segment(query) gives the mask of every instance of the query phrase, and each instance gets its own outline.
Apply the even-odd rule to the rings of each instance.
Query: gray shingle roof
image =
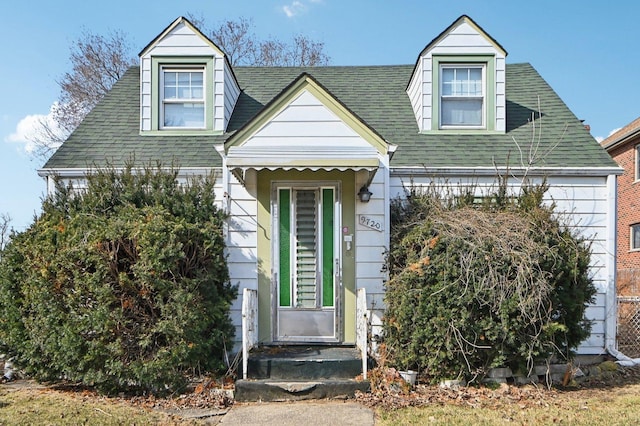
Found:
[[[159,161],[167,164],[173,161],[182,167],[221,167],[221,160],[215,148],[242,126],[303,72],[307,72],[357,116],[389,142],[399,146],[392,160],[392,167],[422,166],[445,167],[490,167],[495,164],[504,165],[509,157],[510,166],[519,166],[519,146],[528,152],[532,140],[531,117],[538,114],[538,98],[542,117],[538,122],[542,129],[536,136],[541,159],[534,165],[549,167],[616,167],[615,163],[530,64],[508,64],[506,70],[507,134],[486,134],[478,133],[456,134],[432,132],[420,133],[405,89],[413,70],[413,65],[385,66],[301,68],[297,67],[236,67],[234,71],[242,91],[229,124],[228,133],[221,135],[183,136],[139,135],[139,67],[132,67],[86,118],[80,126],[47,162],[43,168],[81,168],[108,161],[117,167],[131,158],[144,163]]]
[[[106,165],[107,161],[114,166],[121,166],[132,159],[143,164],[159,162],[168,165],[173,162],[182,167],[221,167],[221,159],[215,148],[215,143],[223,143],[223,136],[150,136],[140,134],[140,114],[139,67],[132,67],[113,87],[57,151],[52,156],[42,168],[81,168]]]

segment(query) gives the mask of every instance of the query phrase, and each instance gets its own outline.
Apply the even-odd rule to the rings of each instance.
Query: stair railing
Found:
[[[369,322],[369,316],[367,308],[366,293],[366,288],[360,288],[357,290],[356,301],[356,345],[361,352],[362,364],[362,371],[363,379],[366,380],[367,376],[368,348]]]
[[[258,338],[258,301],[257,290],[244,288],[243,292],[242,307],[242,351],[243,373],[243,379],[247,380],[248,368],[248,363],[249,351],[257,344]]]

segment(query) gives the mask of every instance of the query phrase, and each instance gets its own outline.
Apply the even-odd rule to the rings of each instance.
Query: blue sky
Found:
[[[212,27],[225,19],[252,18],[259,38],[274,36],[284,40],[301,33],[324,43],[332,65],[413,64],[423,47],[462,14],[467,14],[508,51],[507,63],[530,62],[578,117],[590,125],[594,137],[603,137],[640,116],[639,47],[640,41],[636,19],[640,12],[640,2],[625,2],[624,8],[605,1],[549,0],[524,1],[508,0],[458,0],[454,2],[434,2],[423,0],[157,0],[113,0],[101,2],[82,0],[34,0],[6,2],[1,8],[3,16],[0,35],[3,58],[0,63],[0,213],[10,214],[14,228],[22,230],[31,223],[39,207],[46,185],[35,173],[42,163],[31,159],[26,150],[25,134],[29,131],[29,116],[46,115],[59,93],[56,82],[69,67],[69,45],[86,29],[105,35],[110,30],[121,30],[131,37],[136,53],[177,17],[190,13],[203,16]]]

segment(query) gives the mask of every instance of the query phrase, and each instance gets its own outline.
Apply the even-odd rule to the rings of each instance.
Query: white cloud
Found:
[[[607,137],[611,136],[612,135],[622,129],[622,127],[617,127],[619,128],[616,128],[610,131]]]
[[[599,143],[600,143],[618,131],[622,129],[622,127],[617,127],[619,128],[613,128],[615,129],[611,130],[607,136],[608,137],[596,136],[595,138],[598,142]]]
[[[42,138],[42,126],[44,122],[49,128],[58,133],[59,129],[53,117],[52,111],[57,106],[55,104],[51,106],[49,113],[45,115],[41,114],[36,114],[28,115],[19,121],[14,132],[5,137],[5,142],[19,144],[23,145],[24,151],[30,154],[34,152],[37,148],[35,141],[39,138]]]
[[[283,6],[283,10],[286,15],[290,18],[294,16],[299,14],[305,10],[305,5],[299,1],[295,0],[289,5],[287,5]]]

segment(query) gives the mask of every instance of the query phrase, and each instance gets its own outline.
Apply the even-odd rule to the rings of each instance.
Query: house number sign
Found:
[[[359,215],[359,220],[360,224],[364,226],[375,230],[381,232],[383,231],[383,227],[381,222],[380,221],[368,216],[364,215]]]

